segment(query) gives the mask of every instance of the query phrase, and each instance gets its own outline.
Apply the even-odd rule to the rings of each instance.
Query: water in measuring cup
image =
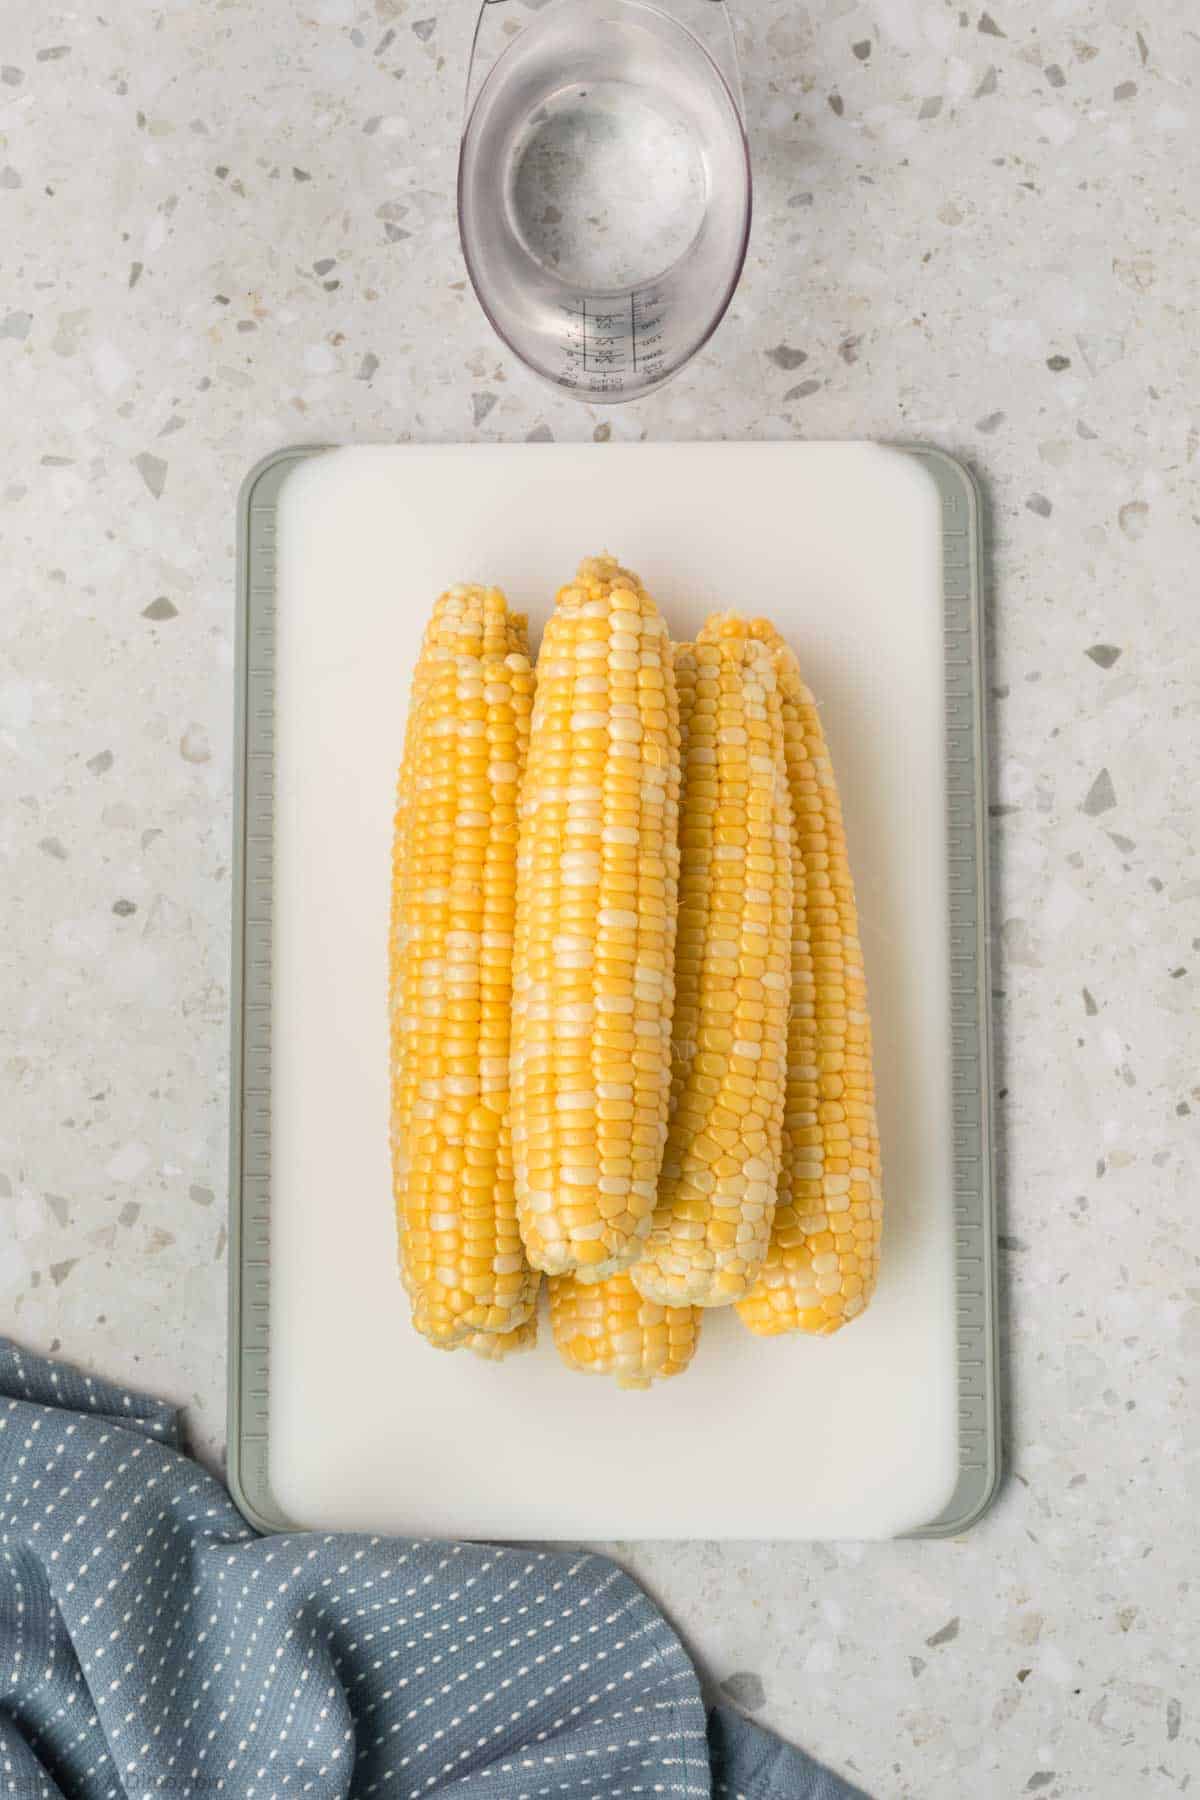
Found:
[[[750,205],[749,167],[738,102],[698,38],[648,0],[562,0],[537,11],[492,63],[469,110],[460,157],[459,217],[466,262],[478,296],[495,328],[530,368],[588,398],[612,400],[648,392],[678,368],[709,335],[726,307],[744,257]]]
[[[684,118],[656,96],[626,81],[598,81],[557,91],[535,108],[514,145],[510,192],[514,227],[529,252],[543,267],[571,286],[596,293],[650,282],[684,255],[703,223],[707,196],[704,160]]]
[[[552,295],[525,288],[531,306],[541,303],[540,331],[558,344],[558,379],[601,395],[635,382],[656,380],[667,359],[671,285],[662,279],[686,254],[702,227],[708,198],[705,160],[686,119],[662,94],[627,80],[600,79],[558,86],[533,107],[513,141],[506,189],[515,253],[522,249],[565,290]]]

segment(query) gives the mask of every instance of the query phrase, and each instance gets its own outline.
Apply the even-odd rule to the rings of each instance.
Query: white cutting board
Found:
[[[300,464],[279,501],[272,1139],[270,1479],[278,1505],[303,1526],[511,1539],[883,1537],[930,1522],[950,1499],[957,1472],[940,502],[919,459],[872,445],[766,444],[344,448]],[[498,1366],[432,1350],[412,1332],[396,1275],[388,1152],[387,922],[391,820],[409,677],[432,598],[454,581],[493,582],[530,613],[535,641],[554,594],[584,554],[611,551],[642,574],[676,635],[687,636],[717,607],[770,615],[794,644],[820,703],[844,799],[875,1023],[886,1208],[881,1285],[867,1314],[831,1340],[754,1340],[729,1310],[706,1316],[701,1351],[687,1376],[640,1395],[559,1366],[544,1322],[538,1350]]]

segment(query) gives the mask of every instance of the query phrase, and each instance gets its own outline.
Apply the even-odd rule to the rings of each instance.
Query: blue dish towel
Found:
[[[697,1677],[673,1632],[633,1582],[604,1558],[419,1540],[311,1535],[255,1536],[218,1483],[183,1453],[179,1417],[172,1408],[21,1352],[0,1338],[0,1796],[26,1800],[292,1800],[416,1800],[453,1793],[466,1800],[627,1800],[658,1794],[700,1800],[851,1800],[856,1791],[738,1716],[718,1709],[706,1723]]]

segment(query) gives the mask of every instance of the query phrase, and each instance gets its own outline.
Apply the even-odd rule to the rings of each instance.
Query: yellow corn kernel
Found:
[[[708,885],[701,877],[701,861],[689,853],[699,827],[690,828],[682,809],[679,824],[680,861],[679,866],[677,931],[675,961],[675,1000],[672,1024],[670,1114],[673,1118],[698,1051],[699,1011],[698,973],[707,928],[709,905]],[[697,665],[694,645],[683,643],[674,647],[674,665],[679,707],[679,723],[682,758],[686,759],[691,716],[696,701]],[[698,769],[688,777],[689,789],[694,792],[708,786],[707,774]]]
[[[535,1313],[520,1325],[506,1332],[476,1332],[466,1340],[466,1347],[479,1357],[492,1361],[502,1361],[513,1355],[525,1353],[535,1347],[537,1339],[537,1319]]]
[[[772,648],[782,696],[786,760],[793,805],[792,851],[797,899],[792,943],[791,998],[783,1172],[770,1248],[755,1290],[737,1309],[748,1329],[762,1336],[797,1330],[827,1335],[863,1311],[869,1302],[878,1274],[882,1215],[881,1169],[863,958],[839,798],[817,707],[801,676],[795,656],[771,625],[761,619],[748,627],[753,636]]]
[[[510,1333],[532,1315],[538,1282],[525,1259],[517,1226],[507,1109],[517,802],[532,706],[533,678],[520,627],[497,591],[461,586],[445,593],[435,606],[415,673],[399,785],[393,856],[390,938],[391,1120],[394,1184],[402,1272],[417,1328],[436,1343],[454,1343],[478,1332]]]
[[[684,751],[680,886],[689,908],[689,929],[680,942],[677,967],[676,1078],[678,1100],[671,1122],[652,1231],[631,1276],[640,1293],[665,1305],[729,1305],[750,1293],[767,1250],[780,1167],[792,901],[791,825],[783,759],[782,719],[772,659],[767,649],[744,636],[703,641],[678,651],[685,679],[695,672]]]
[[[473,1332],[459,1338],[431,1340],[433,1347],[447,1352],[468,1350],[482,1359],[497,1362],[506,1360],[511,1356],[533,1349],[536,1345],[538,1332],[536,1311],[520,1325],[511,1330],[499,1332]]]
[[[663,621],[637,578],[606,557],[583,562],[574,583],[562,590],[542,641],[518,840],[510,1108],[518,1218],[529,1261],[538,1269],[600,1281],[632,1262],[648,1228],[666,1130],[678,875],[677,823],[680,769],[678,705],[669,643]]]
[[[572,1275],[553,1277],[549,1283],[551,1321],[555,1342],[562,1359],[574,1370],[585,1373],[614,1375],[622,1388],[640,1389],[683,1372],[691,1362],[699,1337],[701,1314],[694,1307],[666,1307],[641,1297],[625,1273],[588,1283]]]

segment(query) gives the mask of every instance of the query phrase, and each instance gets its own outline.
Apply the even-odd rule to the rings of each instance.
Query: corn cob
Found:
[[[543,638],[521,814],[513,996],[511,1120],[519,1223],[529,1259],[538,1270],[599,1281],[629,1265],[649,1227],[666,1132],[678,867],[679,732],[671,651],[662,619],[637,578],[606,557],[582,562],[575,582],[562,590]]]
[[[391,1069],[390,1123],[393,1170],[407,1163],[407,1143],[418,1079],[418,1062],[410,1041],[416,1029],[415,1017],[404,1005],[416,995],[416,961],[407,954],[416,936],[414,925],[400,905],[401,883],[407,879],[413,828],[418,732],[427,690],[444,648],[442,643],[447,627],[441,615],[448,609],[447,595],[436,606],[426,630],[411,681],[401,764],[397,782],[392,845],[392,889],[389,922],[389,1006]],[[402,1263],[401,1273],[407,1278],[407,1270]]]
[[[793,854],[797,899],[792,949],[792,985],[783,1171],[770,1248],[755,1290],[737,1309],[745,1325],[759,1336],[786,1332],[831,1333],[866,1308],[877,1279],[882,1217],[881,1172],[864,967],[839,798],[817,708],[793,654],[769,623],[759,620],[748,629],[773,650],[783,701],[785,751],[793,809]]]
[[[622,1388],[644,1388],[683,1372],[691,1362],[699,1337],[701,1314],[693,1307],[665,1307],[640,1297],[627,1274],[618,1274],[601,1281],[584,1282],[572,1275],[553,1277],[549,1284],[551,1320],[556,1345],[562,1359],[577,1372],[614,1375]]]
[[[393,896],[389,936],[390,993],[389,998],[392,1076],[391,1139],[393,1168],[408,1167],[408,1134],[418,1082],[419,1056],[406,1052],[407,1041],[416,1028],[417,1011],[406,1012],[401,1002],[406,965],[399,940],[413,941],[413,928],[399,902],[400,882],[409,866],[413,798],[416,782],[416,757],[417,727],[430,683],[445,654],[451,654],[449,622],[450,596],[446,595],[436,605],[412,679],[400,773],[397,785],[393,840]],[[526,615],[513,613],[507,616],[505,639],[508,652],[528,658],[528,623]],[[403,1246],[403,1208],[397,1207],[397,1227],[402,1245],[399,1266],[402,1282],[409,1289],[408,1261]],[[416,963],[407,970],[411,980]]]
[[[394,844],[390,962],[393,1169],[401,1263],[417,1329],[436,1343],[455,1343],[478,1331],[510,1333],[532,1315],[538,1284],[524,1257],[517,1229],[506,1109],[518,787],[526,752],[533,683],[521,618],[509,615],[501,593],[462,586],[445,593],[435,606],[416,671],[400,781]]]
[[[767,1250],[780,1166],[792,900],[790,813],[783,767],[782,720],[771,655],[748,638],[724,637],[695,645],[697,682],[687,741],[681,829],[682,885],[707,889],[709,910],[702,947],[678,973],[678,988],[698,1017],[696,1047],[670,1127],[658,1202],[649,1238],[632,1277],[641,1294],[667,1305],[720,1306],[742,1299],[751,1290]]]

